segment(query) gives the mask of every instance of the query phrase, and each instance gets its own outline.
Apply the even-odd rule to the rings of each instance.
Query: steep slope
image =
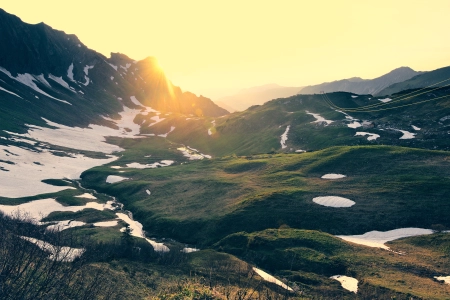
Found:
[[[43,23],[32,25],[24,23],[17,17],[0,10],[0,41],[2,45],[0,52],[0,100],[1,128],[23,132],[25,123],[43,125],[42,117],[63,124],[73,126],[85,126],[91,123],[104,123],[101,115],[117,116],[124,105],[131,107],[143,104],[154,107],[160,110],[202,116],[219,116],[228,113],[206,98],[196,96],[172,85],[154,59],[148,58],[138,62],[123,55],[115,54],[109,59],[83,45],[75,35],[68,35],[61,31],[55,30]]]
[[[450,67],[444,67],[422,74],[413,77],[407,80],[393,84],[378,92],[377,94],[378,96],[387,95],[391,95],[405,90],[422,88],[426,87],[431,86],[435,87],[446,86],[450,84]]]
[[[415,71],[408,67],[402,67],[395,69],[388,73],[379,77],[372,79],[362,79],[358,77],[323,83],[318,85],[314,85],[305,87],[298,92],[301,94],[311,94],[323,92],[327,93],[332,92],[343,91],[358,94],[368,94],[375,95],[385,88],[393,84],[407,80],[421,73],[416,71]]]
[[[266,85],[260,86],[244,89],[240,91],[234,95],[225,97],[215,100],[216,103],[223,103],[226,105],[228,105],[238,111],[242,111],[254,105],[261,105],[268,101],[273,99],[291,97],[289,96],[296,95],[303,87],[286,87],[280,86],[276,84],[268,84]]]

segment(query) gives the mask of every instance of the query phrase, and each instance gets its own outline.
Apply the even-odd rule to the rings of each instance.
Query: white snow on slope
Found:
[[[155,251],[160,252],[169,252],[170,250],[169,248],[162,243],[158,243],[150,239],[146,238],[143,229],[143,225],[139,222],[132,219],[127,215],[123,213],[116,213],[119,219],[120,219],[129,225],[131,231],[131,235],[137,237],[143,238],[152,245]]]
[[[386,103],[391,101],[393,100],[389,98],[386,98],[382,99],[377,99],[380,101],[384,103]]]
[[[162,160],[161,162],[157,162],[150,164],[131,163],[125,165],[129,168],[143,169],[150,168],[164,167],[169,166],[175,162],[171,160]]]
[[[359,96],[355,95],[350,96],[353,98],[359,98],[357,97]]]
[[[164,134],[160,134],[157,136],[162,137],[166,138],[169,134],[175,130],[175,127],[173,126],[172,125],[170,131]]]
[[[430,229],[414,228],[402,228],[384,232],[376,231],[371,231],[361,235],[337,236],[342,239],[347,241],[371,247],[383,248],[384,249],[389,250],[389,246],[383,245],[387,242],[402,238],[407,237],[432,234],[434,232]]]
[[[66,262],[72,262],[76,258],[81,256],[85,251],[85,249],[79,248],[72,248],[63,246],[63,247],[59,246],[55,246],[47,242],[46,242],[30,237],[21,236],[19,237],[30,242],[36,245],[41,249],[45,251],[50,253],[49,258],[51,260],[61,261]]]
[[[64,206],[52,198],[36,200],[21,204],[17,205],[0,205],[0,211],[7,215],[15,216],[18,213],[23,214],[27,217],[32,219],[36,221],[39,221],[46,217],[51,213],[56,211],[65,212],[77,212],[87,208],[90,208],[98,210],[110,209],[112,208],[111,203],[106,203],[106,204],[94,202],[89,202],[84,205],[80,206]]]
[[[63,156],[55,155],[50,151],[46,149],[39,149],[41,152],[14,146],[0,146],[0,160],[6,161],[10,161],[15,164],[8,164],[0,161],[0,166],[9,171],[0,171],[0,181],[1,183],[0,196],[13,198],[31,196],[39,194],[57,192],[72,187],[64,186],[57,186],[46,184],[40,181],[45,179],[60,178],[78,179],[81,174],[85,170],[114,161],[118,157],[110,157],[107,159],[96,159],[84,156],[80,154],[71,154],[71,156]],[[14,153],[14,155],[9,154]]]
[[[419,131],[422,129],[416,126],[412,125],[411,125],[414,130]]]
[[[317,197],[313,198],[313,202],[320,205],[330,207],[340,208],[345,207],[349,207],[354,206],[355,202],[346,198],[335,196],[323,196],[321,197]]]
[[[350,128],[354,128],[355,129],[359,127],[362,127],[362,124],[356,121],[355,121],[352,123],[346,125]]]
[[[22,74],[18,74],[17,77],[13,77],[10,72],[5,69],[1,67],[0,66],[0,71],[4,73],[10,77],[10,78],[15,80],[27,86],[43,95],[44,95],[52,99],[62,102],[66,104],[72,105],[72,104],[64,100],[59,99],[52,96],[48,94],[39,88],[35,83],[36,80],[40,80],[36,77],[28,73]],[[47,83],[49,86],[48,82]]]
[[[83,83],[86,87],[90,82],[90,78],[88,77],[89,69],[91,69],[95,67],[93,66],[86,65],[83,70],[84,70],[85,75],[85,79],[86,81],[87,82]]]
[[[53,231],[62,231],[71,228],[78,227],[86,225],[86,223],[80,221],[68,220],[63,220],[65,221],[60,221],[55,224],[47,226],[46,229],[46,230]]]
[[[24,134],[16,134],[16,135],[46,143],[69,148],[74,149],[106,153],[110,153],[124,150],[118,146],[106,143],[105,136],[111,136],[129,138],[144,138],[144,136],[138,136],[140,132],[140,126],[133,122],[136,115],[140,113],[140,110],[130,109],[124,106],[124,111],[120,113],[121,120],[104,119],[114,122],[120,129],[114,129],[109,127],[91,124],[88,128],[71,127],[63,125],[44,119],[49,126],[58,127],[55,129],[31,125],[29,127],[28,133]]]
[[[71,81],[75,82],[74,78],[73,75],[74,77],[73,70],[74,67],[73,62],[69,67],[67,72],[67,76]]]
[[[350,277],[342,275],[335,275],[330,277],[332,279],[334,279],[340,282],[342,287],[347,290],[352,292],[357,293],[358,285],[358,280],[352,277]]]
[[[129,178],[124,177],[115,175],[109,175],[108,177],[107,175],[106,182],[109,183],[114,183],[122,181],[129,179]]]
[[[62,75],[61,77],[57,77],[51,74],[48,74],[49,78],[56,82],[65,88],[72,92],[76,93],[76,91],[72,90],[67,82],[66,82],[62,79]]]
[[[46,85],[46,86],[51,88],[51,86],[47,80],[45,78],[43,74],[39,74],[41,75],[34,76],[35,78],[43,84]]]
[[[117,71],[118,70],[118,66],[114,65],[110,63],[108,63],[111,67]]]
[[[366,132],[356,132],[355,136],[364,136],[368,135],[368,136],[367,140],[372,141],[370,140],[375,140],[380,137],[380,135]]]
[[[180,151],[181,151],[185,157],[186,157],[190,160],[201,160],[205,158],[210,159],[211,157],[210,155],[206,155],[199,152],[198,150],[189,147],[189,146],[187,147],[181,147],[176,149]]]
[[[93,199],[97,199],[95,196],[89,193],[84,193],[84,194],[76,196],[74,197],[80,198]]]
[[[332,123],[333,122],[335,121],[329,120],[328,120],[324,118],[319,114],[311,113],[308,111],[305,112],[310,115],[312,115],[315,119],[316,117],[316,121],[310,122],[313,123],[326,123],[326,125],[328,125]]]
[[[286,128],[285,132],[281,135],[281,139],[280,142],[282,149],[284,149],[288,146],[286,146],[286,142],[288,138],[288,134],[290,127],[290,126],[289,124]]]
[[[253,270],[265,281],[274,283],[287,290],[292,291],[293,291],[292,288],[289,287],[285,284],[271,275],[255,267],[253,267]]]
[[[417,133],[412,133],[407,131],[401,130],[396,130],[399,131],[404,135],[399,138],[400,139],[414,139],[416,134]]]
[[[149,119],[155,122],[149,124],[148,127],[150,127],[166,119],[164,118],[160,118],[159,115],[155,116],[154,116]]]
[[[93,224],[94,226],[99,227],[113,227],[118,225],[118,221],[116,220],[112,220],[114,221],[109,221],[97,222]]]
[[[23,99],[23,98],[15,93],[8,90],[4,88],[0,87],[0,91],[1,90],[8,93],[16,96],[22,99]]]
[[[200,249],[194,248],[184,247],[186,248],[184,248],[181,250],[180,251],[184,253],[191,253],[195,252],[200,251]]]
[[[138,99],[134,96],[130,96],[131,101],[136,105],[141,106],[143,105],[137,100]]]
[[[344,178],[347,176],[342,174],[328,173],[330,174],[326,174],[321,177],[323,179],[337,179]]]

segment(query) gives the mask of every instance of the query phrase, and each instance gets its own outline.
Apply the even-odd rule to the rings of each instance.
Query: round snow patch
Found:
[[[346,176],[347,175],[339,174],[329,173],[331,174],[326,174],[321,177],[323,179],[336,179],[345,178]]]
[[[353,201],[342,197],[334,196],[325,196],[321,197],[317,197],[313,198],[313,202],[317,204],[329,207],[350,207],[354,205],[356,203]]]

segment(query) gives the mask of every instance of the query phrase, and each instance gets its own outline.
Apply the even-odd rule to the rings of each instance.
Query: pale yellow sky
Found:
[[[44,22],[56,29],[75,34],[89,47],[109,57],[109,52],[120,52],[138,60],[150,56],[156,56],[169,78],[183,89],[215,99],[229,94],[238,89],[275,82],[285,86],[301,86],[357,76],[364,78],[375,78],[399,66],[408,66],[416,70],[430,70],[450,65],[450,40],[447,33],[450,28],[450,0],[412,0],[366,1],[362,0],[296,1],[233,1],[155,1],[137,0],[119,1],[81,0],[77,1],[29,0],[10,0],[1,2],[0,7],[29,23]]]

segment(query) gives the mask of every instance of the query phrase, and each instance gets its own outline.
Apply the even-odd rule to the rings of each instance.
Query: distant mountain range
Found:
[[[24,122],[34,124],[41,121],[42,117],[64,124],[82,126],[100,119],[100,115],[113,115],[122,110],[124,105],[130,107],[146,105],[163,112],[172,112],[198,116],[222,116],[229,112],[220,108],[209,99],[185,92],[170,82],[158,65],[155,58],[149,57],[138,62],[122,54],[114,53],[108,58],[87,47],[74,35],[55,30],[43,23],[33,25],[22,22],[19,18],[0,9],[0,93],[2,103],[0,113],[0,125],[4,124],[7,128],[22,126]]]
[[[393,84],[407,80],[417,75],[422,74],[422,72],[418,72],[408,67],[400,67],[389,72],[389,73],[373,79],[363,79],[356,77],[319,84],[305,87],[298,92],[301,94],[313,94],[323,92],[327,93],[341,91],[359,94],[368,94],[375,95],[379,93],[379,92]]]
[[[409,79],[398,83],[393,84],[377,93],[378,96],[385,95],[389,95],[393,94],[398,93],[405,90],[422,88],[431,86],[431,88],[437,87],[441,87],[450,84],[450,67],[443,67],[435,70],[420,74]]]
[[[221,98],[214,101],[219,105],[230,111],[242,111],[254,105],[261,105],[270,100],[279,98],[283,98],[298,94],[302,87],[286,87],[275,84],[267,84],[264,85],[243,89],[234,95]]]

